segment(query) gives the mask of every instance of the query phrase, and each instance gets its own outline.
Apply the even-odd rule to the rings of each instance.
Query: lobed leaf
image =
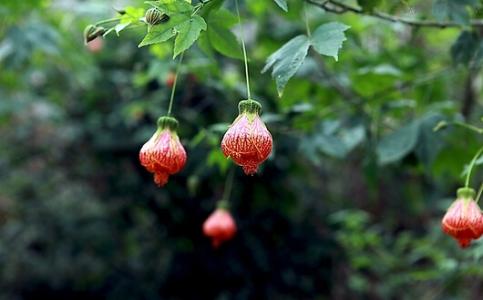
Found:
[[[195,14],[193,17],[175,26],[175,30],[177,34],[175,41],[173,58],[174,58],[181,53],[187,49],[197,40],[200,35],[201,31],[207,29],[207,25],[203,18]]]
[[[338,52],[346,38],[344,32],[351,27],[341,23],[336,22],[332,22],[320,26],[314,31],[311,37],[311,43],[317,52],[323,55],[332,56],[337,62],[338,58]]]
[[[308,37],[304,35],[299,35],[288,42],[273,54],[268,57],[266,64],[263,69],[262,73],[273,67],[272,74],[276,81],[277,89],[279,96],[282,96],[284,88],[288,81],[297,71],[303,63],[308,51],[310,44]]]

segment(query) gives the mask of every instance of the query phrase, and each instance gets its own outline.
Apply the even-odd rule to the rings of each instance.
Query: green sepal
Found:
[[[162,130],[164,129],[168,129],[174,132],[177,130],[179,122],[178,124],[178,122],[175,118],[167,116],[160,116],[157,121],[158,129]]]
[[[475,195],[476,197],[476,192],[474,189],[466,187],[462,188],[459,188],[457,191],[457,198],[470,199],[474,199]]]
[[[219,201],[218,201],[216,205],[217,209],[222,209],[228,211],[230,207],[229,202],[225,200],[221,200]]]
[[[248,114],[255,114],[259,115],[260,114],[262,109],[262,105],[257,101],[249,99],[248,100],[244,100],[240,101],[238,105],[239,109],[239,114],[247,113]]]

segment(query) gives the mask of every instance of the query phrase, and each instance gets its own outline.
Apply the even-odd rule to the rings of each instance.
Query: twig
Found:
[[[480,19],[472,20],[466,25],[454,22],[440,22],[428,20],[416,20],[404,18],[380,12],[376,11],[369,12],[357,7],[352,6],[332,0],[326,0],[321,2],[317,0],[305,0],[306,2],[319,7],[325,10],[325,11],[337,14],[344,14],[348,12],[363,15],[369,16],[395,23],[399,23],[411,26],[420,27],[431,27],[438,28],[461,27],[465,26],[478,27],[483,27],[483,20]]]

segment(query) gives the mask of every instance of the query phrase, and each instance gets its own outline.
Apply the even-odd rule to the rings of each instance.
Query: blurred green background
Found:
[[[482,136],[453,126],[435,133],[432,129],[441,120],[461,120],[481,127],[482,106],[479,55],[475,60],[473,43],[480,44],[479,35],[467,28],[416,28],[353,14],[333,15],[311,6],[308,10],[310,26],[336,20],[351,26],[337,62],[312,52],[279,99],[271,75],[260,73],[267,57],[295,35],[306,32],[301,18],[302,1],[289,1],[289,13],[285,13],[269,0],[249,0],[240,2],[245,20],[254,98],[264,104],[263,118],[274,137],[274,151],[256,176],[248,177],[237,166],[230,206],[239,228],[237,236],[215,251],[200,228],[223,193],[226,174],[233,166],[222,154],[218,145],[228,124],[236,117],[238,101],[246,97],[242,61],[215,54],[209,57],[195,45],[186,53],[173,112],[180,122],[179,135],[189,155],[185,170],[171,177],[166,187],[159,189],[138,162],[138,150],[154,132],[156,117],[166,113],[170,90],[166,81],[175,68],[170,43],[137,49],[147,28],[139,27],[84,45],[82,37],[84,26],[115,15],[115,10],[130,5],[145,9],[144,1],[2,0],[0,6],[0,299],[480,299],[483,295],[483,240],[478,240],[467,250],[459,249],[456,242],[441,232],[440,221],[462,181],[462,171],[482,143]],[[432,18],[432,1],[385,1],[380,10],[413,18]],[[466,31],[474,40],[452,44]],[[482,181],[482,172],[477,172],[471,183],[476,189]],[[233,11],[233,1],[226,1],[226,9]]]

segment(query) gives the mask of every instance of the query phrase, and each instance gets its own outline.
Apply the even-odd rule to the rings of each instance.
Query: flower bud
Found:
[[[237,229],[235,221],[230,213],[226,208],[218,207],[206,220],[203,225],[203,232],[205,236],[211,238],[213,247],[215,248],[219,247],[222,243],[231,239],[235,236]]]
[[[225,134],[220,145],[225,156],[230,158],[237,164],[241,166],[247,175],[251,175],[257,172],[258,166],[267,159],[271,152],[273,143],[272,136],[259,116],[261,110],[261,106],[259,102],[252,100],[244,100],[239,102],[239,115],[232,124]]]
[[[83,33],[85,45],[86,44],[92,41],[98,37],[103,36],[106,31],[104,27],[92,25],[88,25],[84,30],[84,35]]]
[[[177,173],[184,167],[187,158],[185,150],[180,142],[176,131],[178,124],[177,120],[175,118],[163,116],[158,119],[158,129],[154,134],[142,147],[139,154],[140,163],[150,172],[154,174],[154,180],[157,185],[161,187],[166,184],[170,175]]]
[[[477,239],[483,234],[483,216],[477,203],[474,201],[475,191],[469,188],[462,188],[457,191],[457,199],[451,204],[442,220],[442,231],[456,239],[461,247],[465,248],[469,246],[472,240]]]
[[[169,19],[168,15],[165,14],[160,11],[159,9],[155,8],[151,8],[147,10],[145,16],[146,23],[150,24],[151,25],[156,25],[169,20]]]

